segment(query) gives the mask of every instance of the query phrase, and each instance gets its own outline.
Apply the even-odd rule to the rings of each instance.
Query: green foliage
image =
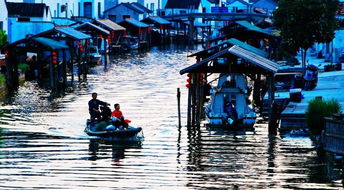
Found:
[[[0,86],[5,84],[6,80],[6,78],[4,74],[0,74]]]
[[[19,68],[22,72],[26,73],[24,72],[26,71],[31,67],[27,64],[25,63],[21,63],[19,64],[18,65],[18,70]]]
[[[280,0],[278,3],[278,8],[274,12],[274,25],[281,30],[281,34],[282,40],[281,45],[284,51],[291,54],[294,54],[298,52],[300,48],[304,49],[306,52],[315,42],[322,43],[329,42],[333,39],[335,34],[334,31],[339,27],[335,17],[339,4],[338,0]]]
[[[5,31],[1,30],[0,31],[0,48],[3,47],[3,46],[8,44],[8,37]]]
[[[328,117],[332,116],[332,114],[336,113],[340,113],[342,108],[341,107],[338,101],[334,100],[334,99],[326,101],[325,101],[321,99],[314,99],[309,102],[306,112],[306,121],[308,126],[314,134],[318,135],[324,127],[325,122],[324,117]]]

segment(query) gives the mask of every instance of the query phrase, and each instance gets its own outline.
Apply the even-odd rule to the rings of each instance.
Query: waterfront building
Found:
[[[46,4],[42,3],[19,3],[7,2],[6,5],[8,13],[8,38],[10,43],[27,37],[28,36],[36,34],[52,28],[55,26],[51,22],[51,17],[49,12],[49,8]]]
[[[58,0],[60,1],[52,0],[23,0],[23,2],[28,3],[44,3],[48,6],[49,6],[52,17],[63,17],[70,18],[74,16],[75,17],[101,18],[104,10],[104,1],[106,0]]]
[[[211,11],[211,7],[216,5],[213,3],[217,3],[217,1],[209,0],[192,0],[188,1],[178,0],[167,0],[165,4],[163,4],[165,9],[165,10],[160,12],[162,16],[167,15],[179,14],[198,13],[210,13]]]
[[[104,11],[104,15],[106,19],[107,18],[117,23],[124,21],[126,19],[132,18],[136,20],[141,20],[145,18],[150,14],[153,12],[142,5],[134,2],[135,3],[121,3],[111,8]]]
[[[2,9],[2,11],[0,13],[0,30],[3,30],[7,32],[8,18],[8,13],[7,9]],[[5,1],[0,1],[0,7],[6,7],[6,5]]]
[[[246,1],[242,0],[228,0],[226,4],[227,4],[228,10],[229,12],[234,13],[249,13],[251,9],[251,4]]]

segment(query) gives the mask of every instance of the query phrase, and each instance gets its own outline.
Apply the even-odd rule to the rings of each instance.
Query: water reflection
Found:
[[[118,142],[120,141],[108,142],[110,141],[104,142],[103,140],[97,139],[91,139],[89,145],[89,156],[90,154],[89,160],[94,161],[95,161],[99,159],[105,159],[108,157],[103,157],[103,153],[108,152],[112,152],[112,165],[117,165],[119,164],[121,160],[125,158],[125,150],[128,149],[133,149],[137,150],[142,148],[142,142],[138,141],[126,141]]]
[[[343,185],[340,176],[340,167],[337,161],[327,165],[326,160],[319,159],[315,147],[308,138],[287,138],[279,136],[269,136],[267,124],[258,124],[253,132],[232,132],[204,127],[189,129],[183,126],[178,129],[176,89],[181,88],[182,123],[186,123],[187,90],[185,86],[185,76],[179,76],[179,70],[194,63],[194,59],[186,58],[193,51],[165,47],[167,50],[152,49],[152,51],[136,55],[127,54],[121,57],[111,57],[107,66],[100,65],[90,69],[91,73],[85,83],[77,83],[73,91],[68,91],[60,97],[51,98],[49,90],[40,89],[34,82],[28,82],[18,88],[18,92],[0,107],[0,126],[3,130],[0,160],[0,189],[42,189],[46,188],[53,189],[169,189],[173,188],[192,189],[342,189]],[[145,140],[142,144],[122,144],[105,142],[91,138],[83,132],[88,114],[87,103],[93,91],[98,92],[99,98],[110,103],[120,103],[127,118],[132,120],[132,124],[143,128]]]

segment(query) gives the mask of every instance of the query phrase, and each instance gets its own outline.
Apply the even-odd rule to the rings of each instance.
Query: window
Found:
[[[0,30],[4,30],[3,25],[3,21],[0,21]]]
[[[98,2],[98,18],[101,18],[101,4],[102,3]]]
[[[123,15],[123,20],[130,19],[131,18],[130,15]]]
[[[57,3],[57,17],[60,17],[60,5],[61,4]]]
[[[84,2],[84,15],[83,16],[85,17],[92,18],[92,3],[90,2]]]
[[[151,3],[150,6],[150,10],[154,12],[154,3]]]
[[[30,18],[24,17],[18,17],[17,20],[19,22],[30,22]]]
[[[79,1],[78,4],[78,16],[81,16],[81,5]]]
[[[116,22],[116,15],[108,15],[109,20],[114,21],[112,22]]]

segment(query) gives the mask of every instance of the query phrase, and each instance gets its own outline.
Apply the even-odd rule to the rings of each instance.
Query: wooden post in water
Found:
[[[180,96],[181,98],[180,88],[177,88],[177,98],[178,112],[178,122],[179,130],[181,127],[181,118],[180,103]]]
[[[64,49],[63,52],[63,58],[62,67],[63,83],[63,87],[64,89],[67,85],[67,71],[66,66],[67,68],[66,52],[68,50]]]
[[[90,57],[89,44],[88,45],[89,41],[87,40],[86,39],[84,51],[85,51],[85,56],[83,60],[84,60],[83,63],[83,81],[86,81],[87,79],[88,65],[90,61]]]
[[[106,43],[107,43],[106,38],[102,39],[104,40],[104,66],[107,66],[107,57],[106,54],[107,56],[106,47],[107,46]]]
[[[77,62],[78,66],[78,81],[81,82],[81,68],[82,70],[81,65],[81,52],[79,47],[78,50],[78,55],[76,56],[78,56],[77,60],[78,64]]]
[[[192,87],[188,88],[188,99],[187,114],[187,127],[189,128],[191,125],[191,95],[192,97],[191,92],[191,88]]]
[[[51,60],[49,63],[50,78],[49,76],[50,80],[50,85],[51,89],[55,89],[55,77],[54,64]],[[51,55],[51,57],[56,56],[58,55]]]
[[[268,91],[269,113],[269,125],[268,123],[269,134],[273,134],[273,135],[277,134],[277,119],[279,118],[276,118],[276,107],[272,104],[274,104],[274,79],[272,74],[270,74],[267,76],[268,84]]]

